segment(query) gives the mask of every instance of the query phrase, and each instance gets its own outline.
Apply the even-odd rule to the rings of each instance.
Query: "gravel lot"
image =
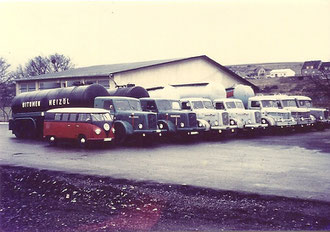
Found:
[[[1,231],[124,231],[164,231],[201,230],[208,231],[231,230],[330,230],[330,203],[327,202],[261,195],[230,191],[223,191],[184,185],[161,184],[154,182],[141,182],[86,175],[68,174],[61,172],[9,166],[1,166],[1,190],[0,215]]]

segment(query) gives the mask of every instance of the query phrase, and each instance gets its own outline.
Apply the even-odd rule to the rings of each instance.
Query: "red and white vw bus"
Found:
[[[45,114],[44,122],[43,137],[48,140],[51,144],[55,144],[57,140],[68,139],[74,140],[78,141],[79,146],[84,147],[91,141],[112,141],[114,138],[113,117],[107,110],[95,108],[58,108],[56,109],[48,110]]]

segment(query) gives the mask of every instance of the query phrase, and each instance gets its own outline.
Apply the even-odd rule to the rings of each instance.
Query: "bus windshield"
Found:
[[[91,114],[92,120],[93,121],[112,121],[112,117],[111,117],[110,113],[93,113]]]

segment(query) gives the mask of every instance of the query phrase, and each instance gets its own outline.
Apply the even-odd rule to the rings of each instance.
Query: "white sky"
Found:
[[[186,57],[200,55],[206,55],[224,65],[249,63],[302,61],[314,59],[320,59],[324,61],[330,61],[330,0],[244,0],[194,1],[49,1],[6,1],[0,0],[0,57],[4,58],[14,67],[20,64],[24,65],[29,59],[39,55],[49,55],[56,52],[70,57],[77,67],[105,64],[120,63]]]

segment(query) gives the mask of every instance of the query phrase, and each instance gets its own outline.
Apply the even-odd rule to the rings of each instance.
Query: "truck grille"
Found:
[[[301,118],[301,117],[305,118],[309,118],[310,117],[310,113],[308,112],[292,112],[293,117],[297,118]]]
[[[223,125],[229,125],[229,114],[227,112],[223,112],[222,115]]]
[[[192,127],[197,127],[197,121],[196,114],[194,113],[189,113],[188,118],[189,116],[189,126]]]
[[[256,123],[261,123],[261,113],[257,111],[255,113],[255,117]]]
[[[148,114],[148,121],[149,129],[157,129],[157,118],[156,114]]]

